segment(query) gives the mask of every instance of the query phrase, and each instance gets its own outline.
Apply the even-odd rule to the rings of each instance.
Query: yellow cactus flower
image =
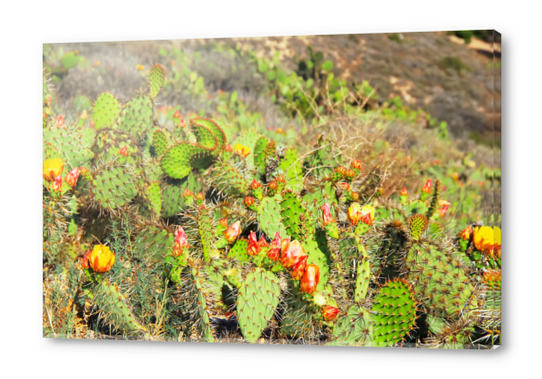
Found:
[[[246,158],[250,153],[250,148],[246,146],[240,144],[236,144],[234,147],[234,152],[244,158]]]
[[[55,158],[53,159],[48,159],[44,161],[43,166],[43,178],[48,181],[53,181],[57,177],[62,174],[63,169],[64,165],[61,159],[59,158]]]
[[[139,71],[141,71],[145,69],[145,66],[143,65],[136,65],[136,69]]]
[[[477,250],[484,252],[489,251],[493,249],[494,241],[494,237],[493,228],[488,226],[479,227],[475,228],[474,233],[474,238],[473,242]]]
[[[113,267],[115,260],[115,254],[108,246],[104,245],[96,245],[91,252],[90,248],[83,258],[83,268],[90,268],[94,271],[98,273],[104,273],[108,271]]]
[[[360,220],[362,216],[361,209],[360,205],[357,203],[352,203],[348,209],[347,214],[348,218],[354,226],[355,225],[356,225],[359,220]]]

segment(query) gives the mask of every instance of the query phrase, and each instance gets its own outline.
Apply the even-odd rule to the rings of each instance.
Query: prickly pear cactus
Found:
[[[239,290],[237,306],[241,331],[245,339],[249,342],[256,342],[272,317],[279,302],[280,289],[278,278],[271,272],[259,269],[248,275]]]
[[[165,80],[166,72],[165,68],[159,64],[155,64],[151,69],[149,75],[149,88],[150,96],[153,100],[155,98],[164,84]]]
[[[119,117],[121,112],[121,106],[117,99],[113,95],[108,92],[105,92],[99,95],[94,104],[93,109],[93,120],[95,124],[95,128],[98,130],[104,128],[111,128]]]

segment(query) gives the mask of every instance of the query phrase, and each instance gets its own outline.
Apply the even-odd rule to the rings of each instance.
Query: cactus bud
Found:
[[[181,255],[184,249],[189,248],[190,246],[188,242],[187,237],[182,226],[179,226],[175,234],[175,244],[173,250],[173,256],[177,257]]]
[[[180,111],[177,110],[173,115],[173,118],[178,119],[180,119],[182,117]]]
[[[81,172],[79,168],[76,167],[66,175],[65,179],[64,177],[65,182],[73,188],[76,184],[79,176]]]
[[[328,305],[323,308],[322,314],[325,320],[328,321],[332,321],[335,319],[339,312],[339,309],[335,307],[331,306]]]
[[[343,191],[347,191],[351,189],[349,188],[351,188],[349,183],[345,182],[340,182],[336,184],[338,185],[337,186]]]
[[[225,152],[227,152],[232,153],[233,151],[232,146],[231,148],[230,144],[226,144],[225,148]]]
[[[179,126],[183,128],[186,127],[186,122],[184,118],[182,117],[180,117],[179,124]]]
[[[319,281],[320,271],[319,267],[311,264],[306,266],[305,272],[301,280],[300,287],[302,292],[309,294],[311,294],[315,291]]]
[[[250,255],[257,255],[260,249],[256,234],[254,231],[251,231],[249,238],[249,241],[247,249],[247,254]]]
[[[240,221],[238,221],[231,225],[230,225],[228,229],[224,231],[224,236],[229,243],[231,244],[234,242],[241,232],[240,223]]]
[[[362,165],[361,161],[358,159],[359,160],[355,160],[351,162],[351,166],[353,169],[360,170]]]
[[[206,198],[205,197],[202,192],[199,192],[195,197],[196,200],[198,201],[202,201]]]
[[[422,192],[429,194],[431,193],[432,180],[430,178],[426,183],[422,189]]]
[[[193,192],[187,188],[186,187],[183,193],[183,197],[190,197],[194,196]]]
[[[276,178],[276,182],[279,183],[286,183],[286,181],[282,174],[279,174]]]
[[[276,232],[274,240],[271,242],[269,250],[267,254],[270,259],[274,261],[276,261],[280,258],[281,244],[281,239],[280,232]]]
[[[56,120],[56,124],[61,127],[65,125],[65,119],[63,115],[59,115]]]
[[[327,203],[322,206],[323,216],[323,225],[325,226],[336,221],[331,215],[330,212],[330,205]]]
[[[52,188],[53,190],[58,191],[60,192],[62,188],[62,176],[60,175],[56,177],[53,183]]]
[[[406,186],[404,187],[403,188],[400,193],[400,196],[408,196],[409,194],[407,189]]]
[[[57,177],[62,174],[63,169],[64,165],[61,159],[59,158],[55,158],[53,159],[48,159],[44,161],[43,166],[43,178],[48,181],[53,181]]]
[[[307,255],[299,241],[295,240],[290,242],[290,238],[283,240],[281,244],[281,264],[286,268],[291,268]]]
[[[269,184],[268,186],[270,190],[277,190],[278,188],[278,183],[275,181],[274,181],[270,183]]]
[[[120,149],[119,154],[125,157],[127,157],[129,154],[128,150],[126,146],[125,146]]]
[[[224,218],[219,220],[219,224],[224,228],[228,228],[228,223],[227,218]]]
[[[247,208],[249,208],[253,205],[255,201],[254,198],[250,197],[251,196],[246,196],[244,200],[244,203]]]
[[[445,201],[439,201],[439,204],[442,205],[442,209],[441,207],[438,211],[441,217],[444,217],[448,210],[450,205],[451,205],[449,202]]]
[[[111,251],[109,247],[104,245],[95,245],[92,251],[88,250],[83,259],[83,268],[91,268],[95,272],[100,273],[104,273],[108,271],[113,267],[115,260],[115,253]]]

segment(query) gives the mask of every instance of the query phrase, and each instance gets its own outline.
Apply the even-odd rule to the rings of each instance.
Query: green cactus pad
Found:
[[[300,191],[303,186],[303,182],[302,167],[303,162],[298,155],[297,150],[293,149],[286,150],[286,152],[284,157],[279,164],[279,167],[282,172],[284,172],[284,177],[286,180],[286,188],[296,192]]]
[[[167,137],[163,131],[159,129],[158,129],[154,131],[152,139],[152,145],[154,149],[157,156],[160,157],[165,153],[169,145]]]
[[[204,342],[214,342],[214,336],[212,331],[208,313],[207,304],[202,283],[201,284],[200,274],[196,268],[186,267],[184,270],[185,300],[187,303],[187,309],[190,314],[190,318],[191,326],[195,327]]]
[[[256,342],[272,317],[279,302],[280,291],[279,280],[273,273],[257,268],[255,272],[248,274],[239,291],[237,303],[237,308],[239,319],[239,323],[242,334],[247,341],[252,343]]]
[[[149,92],[150,98],[154,99],[157,95],[164,84],[165,80],[166,72],[165,68],[160,64],[156,64],[152,66],[152,67],[149,73],[148,79],[149,83]]]
[[[408,221],[410,230],[411,238],[415,240],[419,240],[423,233],[427,228],[428,224],[428,220],[427,217],[421,214],[414,214],[416,215],[411,216]]]
[[[306,212],[302,204],[296,196],[291,192],[286,191],[283,196],[283,199],[281,203],[281,210],[282,222],[287,230],[287,234],[293,238],[299,240],[303,239],[304,230],[303,225],[303,221],[307,219]]]
[[[240,262],[247,262],[249,261],[249,257],[247,251],[248,244],[248,240],[244,239],[238,239],[235,243],[234,245],[229,251],[227,255],[228,257],[239,261]]]
[[[202,246],[203,253],[203,257],[206,262],[210,262],[210,259],[213,252],[214,251],[213,242],[215,238],[213,221],[210,210],[206,206],[202,205],[198,207],[197,212],[198,230],[200,234],[200,238]]]
[[[191,172],[194,167],[191,163],[197,160],[198,168],[202,168],[211,164],[212,158],[210,154],[210,150],[196,144],[192,144],[185,142],[180,143],[169,147],[160,160],[160,164],[165,174],[172,178],[181,179],[187,176]]]
[[[72,169],[76,167],[90,167],[90,160],[94,157],[94,153],[90,149],[94,141],[94,132],[87,132],[83,133],[76,130],[68,130],[57,128],[45,129],[43,137],[45,149],[44,154],[53,157],[61,158],[63,162],[66,166],[65,169]]]
[[[357,265],[356,274],[356,279],[354,297],[354,301],[359,302],[363,301],[366,297],[370,282],[371,274],[371,267],[369,259],[369,255],[366,250],[359,238],[356,238],[358,248],[360,255]]]
[[[138,95],[129,101],[123,111],[119,126],[120,129],[129,133],[135,136],[143,136],[152,129],[153,125],[154,110],[152,101],[147,95]]]
[[[330,212],[332,217],[336,218],[336,213],[335,208],[338,204],[336,197],[334,186],[331,182],[326,182],[315,186],[303,196],[303,201],[307,204],[306,208],[308,213],[312,214],[315,219],[320,217],[322,210],[322,206],[326,203],[330,205]]]
[[[154,214],[159,216],[161,213],[162,200],[161,195],[161,191],[160,186],[158,182],[154,182],[147,188],[146,192],[147,198],[151,204],[151,209],[153,210]]]
[[[250,177],[229,162],[227,161],[220,161],[215,166],[213,172],[216,173],[216,184],[218,188],[228,194],[235,196],[243,196],[248,191],[250,182]]]
[[[118,288],[106,279],[98,284],[93,284],[87,294],[91,296],[92,302],[100,311],[100,317],[116,329],[127,335],[141,335],[147,332],[143,325],[136,319],[129,307],[128,302],[125,296],[119,292]]]
[[[373,326],[371,316],[367,310],[357,306],[351,306],[348,310],[347,315],[340,318],[335,322],[333,330],[334,339],[327,345],[338,346],[358,346],[363,345],[368,346],[372,346]]]
[[[280,204],[281,200],[280,194],[275,196],[263,198],[258,207],[257,215],[257,219],[262,230],[267,236],[274,237],[275,233],[279,231],[283,239],[288,234],[284,226],[281,222],[281,208]]]
[[[93,120],[95,124],[95,128],[98,130],[104,128],[109,128],[113,126],[120,115],[121,111],[121,107],[117,99],[113,95],[108,92],[103,92],[105,93],[100,94],[96,100],[93,107]]]
[[[190,124],[193,130],[196,135],[198,141],[201,145],[215,149],[215,156],[223,152],[227,141],[226,136],[222,128],[214,120],[202,118],[191,119]],[[209,138],[207,133],[202,131],[205,129],[210,132],[216,139],[217,145],[206,146],[200,138],[199,135],[201,134],[206,136],[206,138]]]
[[[170,254],[173,248],[175,239],[173,234],[164,229],[161,229],[154,226],[150,226],[145,228],[142,232],[138,233],[134,246],[134,251],[140,258],[151,257],[154,261],[159,262],[163,261],[166,256]]]
[[[374,300],[372,309],[373,315],[374,330],[373,335],[375,346],[392,346],[403,340],[414,326],[416,317],[416,303],[414,296],[410,287],[406,281],[397,279],[393,281],[389,281],[380,287],[379,291]]]
[[[260,169],[260,171],[264,172],[266,167],[266,163],[267,157],[266,152],[266,148],[268,144],[268,139],[264,137],[261,137],[257,142],[254,149],[254,165]]]
[[[461,260],[461,253],[443,250],[439,249],[432,245],[426,244],[416,244],[409,250],[407,263],[410,268],[409,281],[413,283],[417,300],[427,309],[429,313],[439,317],[458,317],[462,312],[468,312],[478,306],[478,299],[468,273],[468,269],[463,264]]]
[[[94,187],[93,191],[95,199],[98,201],[103,208],[115,209],[125,205],[137,195],[136,179],[133,174],[122,167],[114,167],[98,173],[93,181]]]
[[[318,266],[320,270],[320,279],[317,286],[316,291],[323,291],[325,286],[329,279],[329,271],[330,257],[325,254],[319,247],[317,242],[313,239],[301,240],[301,244],[308,255],[307,264],[312,264]]]
[[[162,209],[161,213],[162,217],[168,218],[176,215],[185,209],[185,203],[183,195],[185,189],[189,189],[194,194],[201,192],[201,184],[197,177],[193,174],[189,174],[181,185],[167,184],[162,184]]]

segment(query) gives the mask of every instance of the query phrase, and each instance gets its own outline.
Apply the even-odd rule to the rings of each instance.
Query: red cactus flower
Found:
[[[432,180],[430,178],[426,183],[422,189],[422,192],[429,194],[431,193]]]
[[[125,157],[127,157],[129,154],[128,150],[126,146],[125,146],[120,149],[119,154]]]
[[[292,278],[296,280],[300,280],[303,276],[307,265],[307,262],[308,256],[305,256],[296,264],[291,268],[293,269],[291,274]]]
[[[186,187],[183,193],[183,197],[189,197],[194,196],[193,192],[191,191],[187,188]]]
[[[225,228],[228,228],[228,223],[227,218],[222,218],[224,219],[220,219],[219,222],[220,225]]]
[[[364,223],[368,225],[372,225],[372,222],[375,218],[375,208],[371,206],[367,205],[361,209],[360,216],[360,220]]]
[[[55,179],[52,186],[53,190],[57,191],[61,191],[62,187],[62,176],[60,175],[55,178]]]
[[[330,205],[327,203],[322,206],[323,216],[323,225],[325,226],[336,221],[337,220],[333,218],[330,213]]]
[[[240,221],[238,221],[231,225],[230,225],[228,229],[224,231],[224,235],[226,239],[230,244],[234,242],[241,232],[240,223]]]
[[[442,206],[438,211],[441,217],[444,217],[448,210],[450,206],[450,203],[445,201],[441,201],[443,202],[440,202]]]
[[[233,151],[232,146],[231,148],[230,144],[226,144],[225,149],[226,152],[232,153]]]
[[[186,128],[186,122],[184,118],[182,116],[179,121],[179,126],[184,128],[185,126]]]
[[[175,244],[173,250],[173,256],[177,257],[181,255],[184,249],[189,248],[190,246],[188,242],[187,237],[182,226],[179,226],[175,234]]]
[[[260,183],[254,179],[253,178],[252,184],[251,182],[250,188],[253,190],[261,187],[262,186],[261,183]]]
[[[81,170],[77,167],[68,173],[64,179],[66,183],[72,187],[74,187],[76,184],[81,171],[79,171]]]
[[[63,115],[59,115],[56,120],[56,124],[61,127],[65,125],[65,119]]]
[[[180,111],[177,110],[173,115],[173,118],[180,119],[182,117]]]
[[[362,164],[360,160],[355,160],[351,162],[351,167],[354,169],[360,170],[362,166]]]
[[[278,188],[278,183],[275,181],[274,181],[270,183],[269,184],[268,186],[270,190],[277,190]]]
[[[335,319],[339,312],[339,309],[335,307],[331,306],[328,305],[323,308],[322,314],[325,320],[327,321],[331,321]]]
[[[401,196],[408,196],[408,191],[406,187],[406,186],[404,187],[403,188],[400,193]]]
[[[470,225],[464,229],[460,234],[460,238],[464,240],[470,240],[474,231],[472,225]]]
[[[263,234],[260,238],[259,242],[258,240],[258,245],[259,249],[263,248],[268,246],[267,242]]]
[[[255,201],[254,198],[250,197],[251,196],[246,196],[244,200],[244,203],[247,208],[253,205]]]
[[[305,272],[301,280],[300,287],[302,292],[309,294],[311,294],[315,291],[319,281],[320,274],[320,270],[318,266],[310,264],[306,266]]]
[[[307,255],[299,241],[295,240],[290,242],[290,238],[283,240],[281,246],[281,264],[286,268],[291,268]]]
[[[281,244],[281,239],[280,232],[276,232],[274,240],[271,242],[269,250],[267,255],[271,260],[276,261],[280,258]]]
[[[256,234],[254,231],[251,231],[249,238],[249,242],[248,244],[247,251],[248,255],[257,255],[260,249]]]
[[[276,178],[276,182],[281,183],[286,183],[286,181],[282,174],[278,175]]]
[[[351,187],[349,183],[345,182],[340,182],[337,184],[340,189],[344,191],[346,191],[350,190]]]

